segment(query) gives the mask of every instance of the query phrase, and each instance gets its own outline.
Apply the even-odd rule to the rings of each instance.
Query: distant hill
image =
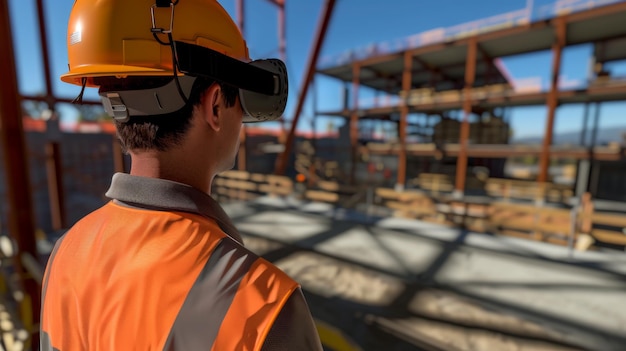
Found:
[[[598,129],[597,140],[597,145],[605,144],[612,142],[618,142],[623,140],[623,135],[626,134],[626,125],[614,127],[604,128]],[[581,130],[576,132],[571,132],[555,133],[553,138],[554,142],[553,143],[557,145],[564,144],[578,144],[580,141]],[[518,144],[538,144],[542,142],[544,136],[529,136],[531,137],[513,138],[513,143]],[[588,129],[586,137],[586,142],[589,143],[591,138],[592,129]]]

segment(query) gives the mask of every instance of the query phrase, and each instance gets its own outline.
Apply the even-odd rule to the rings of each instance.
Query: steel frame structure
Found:
[[[351,108],[335,112],[325,112],[320,114],[341,116],[349,120],[353,164],[356,159],[358,131],[358,121],[365,116],[376,118],[385,118],[391,113],[399,113],[398,129],[399,135],[399,145],[390,152],[398,156],[397,188],[403,188],[406,181],[406,164],[407,150],[406,139],[407,117],[410,112],[427,111],[431,109],[443,111],[461,107],[463,112],[458,149],[453,153],[457,158],[455,193],[459,195],[464,193],[468,156],[503,157],[503,153],[487,148],[470,150],[468,143],[469,131],[469,115],[479,109],[482,103],[490,103],[496,106],[529,105],[545,104],[547,108],[546,126],[539,156],[539,172],[537,182],[542,183],[548,181],[548,170],[551,157],[561,157],[565,155],[580,159],[592,158],[597,159],[624,159],[624,150],[612,151],[588,149],[585,153],[578,150],[565,150],[553,151],[552,142],[556,110],[559,104],[566,101],[584,103],[626,99],[626,86],[589,88],[585,91],[565,91],[558,88],[558,79],[560,74],[563,48],[572,44],[567,41],[568,25],[590,19],[602,18],[616,13],[626,13],[626,1],[574,13],[559,14],[554,18],[489,32],[471,35],[447,42],[435,43],[415,48],[408,48],[402,51],[355,59],[344,65],[346,74],[349,70],[348,66],[352,67],[353,104]],[[441,52],[452,47],[466,47],[465,76],[461,101],[455,102],[427,103],[410,107],[404,98],[397,105],[366,110],[360,109],[357,95],[360,85],[365,82],[361,76],[365,69],[373,70],[371,66],[402,60],[401,79],[387,76],[386,79],[394,79],[405,93],[412,89],[412,77],[423,71],[412,68],[416,62],[435,76],[443,74],[435,67],[431,67],[425,62],[420,62],[419,55]],[[473,96],[474,88],[477,77],[477,62],[494,62],[482,45],[487,42],[504,39],[529,32],[534,30],[544,30],[554,38],[551,47],[553,55],[549,91],[545,93],[524,94],[498,97],[477,98]],[[419,154],[433,156],[441,151],[433,150]],[[386,76],[378,72],[374,72],[374,80]],[[619,38],[626,37],[626,34],[620,34]],[[583,118],[587,119],[588,108]],[[321,71],[317,72],[333,76],[333,75]],[[346,75],[342,80],[349,81]],[[587,134],[584,127],[582,135]],[[615,40],[611,37],[603,40]]]
[[[284,61],[286,61],[286,28],[285,5],[285,0],[265,0],[277,8],[278,14],[277,32],[278,36],[278,46],[279,58]],[[246,160],[247,158],[246,150],[247,128],[245,124],[241,127],[240,136],[240,146],[238,151],[237,164],[237,169],[242,170],[246,170],[247,164]],[[245,36],[245,0],[236,0],[236,20],[241,33]]]

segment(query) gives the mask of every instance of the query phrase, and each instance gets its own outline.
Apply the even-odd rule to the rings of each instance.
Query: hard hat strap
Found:
[[[178,79],[177,68],[178,65],[174,43],[172,36],[172,32],[174,23],[174,9],[179,0],[173,2],[170,0],[156,0],[156,3],[150,7],[151,15],[151,22],[152,24],[151,31],[156,41],[163,45],[170,46],[172,56],[173,76],[180,95],[183,100],[187,103],[187,98],[183,92]],[[170,15],[170,21],[168,29],[161,28],[156,26],[155,13],[154,15],[155,8],[164,8],[169,6],[171,10]],[[167,34],[169,42],[164,42],[159,38],[158,34]]]
[[[151,32],[156,33],[171,33],[173,28],[175,3],[173,3],[169,1],[166,2],[169,3],[167,7],[170,7],[171,10],[170,15],[170,19],[169,28],[167,29],[162,28],[156,26],[155,13],[155,8],[159,7],[163,7],[164,6],[159,6],[159,3],[163,1],[157,1],[157,3],[151,6],[150,10],[151,14],[151,21],[152,25]]]

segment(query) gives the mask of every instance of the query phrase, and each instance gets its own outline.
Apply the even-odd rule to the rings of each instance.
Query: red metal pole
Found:
[[[241,126],[239,142],[240,142],[238,151],[237,164],[237,170],[245,171],[247,166],[246,161],[246,130],[247,128],[245,124]],[[237,0],[236,3],[237,22],[241,33],[244,35],[245,21],[245,5],[244,0]]]
[[[561,58],[562,50],[565,44],[566,36],[566,22],[565,18],[561,17],[555,20],[556,39],[552,49],[553,53],[551,84],[550,91],[547,98],[548,112],[546,127],[546,131],[544,136],[540,158],[539,168],[539,172],[537,181],[541,183],[548,181],[548,172],[550,160],[550,147],[552,143],[554,122],[555,118],[555,113],[558,102],[558,79],[560,74]]]
[[[278,24],[279,54],[279,58],[284,61],[286,61],[286,34],[285,27],[286,29],[285,8],[285,4],[284,0],[281,0],[278,11]]]
[[[279,53],[279,58],[285,62],[286,62],[286,50],[285,17],[285,4],[284,0],[278,0],[273,2],[278,8],[278,31]],[[282,143],[287,138],[287,134],[285,126],[285,122],[284,118],[281,118],[280,129],[280,137],[279,142]]]
[[[59,142],[50,142],[45,145],[46,159],[46,166],[48,182],[48,186],[50,201],[50,205],[52,221],[52,226],[55,231],[66,228],[66,221],[64,189],[62,179],[62,164],[60,146]]]
[[[244,5],[244,0],[237,0],[236,3],[236,11],[237,23],[241,33],[244,34],[244,15],[245,11],[244,9],[245,3]]]
[[[50,66],[48,44],[43,3],[43,0],[36,0],[38,19],[40,40],[41,52],[44,71],[44,76],[46,87],[46,101],[50,110],[54,110],[54,106],[56,101],[54,98],[53,87],[51,79],[52,75]]]
[[[466,61],[464,96],[464,104],[463,102],[464,116],[461,127],[460,140],[459,142],[460,146],[457,162],[455,193],[460,195],[464,193],[467,169],[468,157],[467,153],[470,128],[469,123],[469,117],[472,111],[471,91],[475,80],[477,45],[477,40],[475,36],[468,41],[468,49]]]
[[[352,184],[354,184],[356,179],[355,174],[356,174],[357,156],[357,147],[359,130],[358,129],[358,120],[359,98],[360,74],[360,68],[359,64],[355,62],[353,65],[353,90],[352,88],[353,99],[352,110],[349,123],[350,123],[350,127],[349,132],[350,132],[351,154],[351,166],[350,179]]]
[[[407,161],[406,146],[406,135],[408,111],[408,98],[412,83],[412,68],[413,56],[409,50],[404,53],[404,67],[402,79],[402,89],[406,95],[401,107],[401,113],[399,125],[398,124],[399,130],[400,148],[398,158],[397,181],[396,188],[403,191],[406,181],[406,165]]]
[[[22,115],[17,82],[14,52],[8,5],[8,1],[0,1],[0,56],[0,101],[0,133],[4,155],[4,164],[7,183],[7,196],[9,203],[9,221],[8,226],[10,235],[16,239],[18,247],[18,253],[15,258],[15,266],[22,279],[25,291],[32,303],[32,313],[30,317],[35,325],[39,323],[40,303],[40,290],[37,282],[26,274],[21,262],[22,253],[29,253],[34,257],[38,257],[35,236],[35,223],[33,211],[28,163],[22,120]],[[32,341],[33,349],[37,349],[39,342],[38,331],[33,330]]]
[[[321,15],[311,53],[308,59],[307,69],[304,78],[301,82],[298,101],[292,122],[289,134],[285,143],[285,148],[282,154],[277,158],[275,174],[280,175],[284,175],[286,170],[289,157],[291,151],[300,114],[302,110],[310,83],[315,72],[320,51],[325,38],[327,29],[329,24],[336,0],[326,0],[323,11]]]

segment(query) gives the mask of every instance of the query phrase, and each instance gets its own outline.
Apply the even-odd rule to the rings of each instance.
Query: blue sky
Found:
[[[322,55],[336,55],[351,49],[385,41],[402,38],[438,27],[448,27],[524,8],[528,5],[528,0],[483,0],[475,2],[464,0],[441,0],[435,1],[413,0],[338,0],[323,50]],[[12,20],[12,25],[17,58],[20,91],[25,94],[36,94],[42,92],[45,86],[38,37],[35,0],[9,0]],[[290,76],[291,92],[289,103],[285,116],[291,119],[297,98],[297,92],[304,69],[323,2],[322,0],[286,0],[287,64]],[[66,26],[73,0],[45,0],[54,89],[56,95],[72,98],[78,94],[78,87],[62,83],[57,77],[67,69],[66,41]],[[266,0],[246,0],[246,36],[253,59],[278,55],[277,26],[277,10]],[[504,64],[515,79],[537,77],[546,88],[550,71],[551,52],[543,52],[519,57],[506,58]],[[565,49],[563,60],[562,75],[567,82],[584,82],[588,74],[591,46],[584,45]],[[544,127],[546,115],[545,106],[513,109],[512,122],[516,137],[541,134]],[[340,106],[339,96],[341,85],[330,79],[324,79],[318,75],[318,101],[320,110],[328,110]],[[577,130],[581,128],[583,111],[581,106],[560,107],[557,113],[556,132]],[[626,103],[606,103],[602,110],[601,127],[626,125]],[[305,129],[309,124],[306,119],[312,116],[312,106],[310,97],[299,126]],[[219,1],[231,15],[235,16],[235,0]],[[68,106],[60,106],[60,112],[64,120],[71,119],[73,114]],[[553,0],[533,0],[534,9],[551,4]],[[626,65],[622,64],[615,67],[616,73],[626,77]],[[96,89],[88,89],[86,96],[97,100]],[[335,124],[341,124],[340,120],[335,120]]]

